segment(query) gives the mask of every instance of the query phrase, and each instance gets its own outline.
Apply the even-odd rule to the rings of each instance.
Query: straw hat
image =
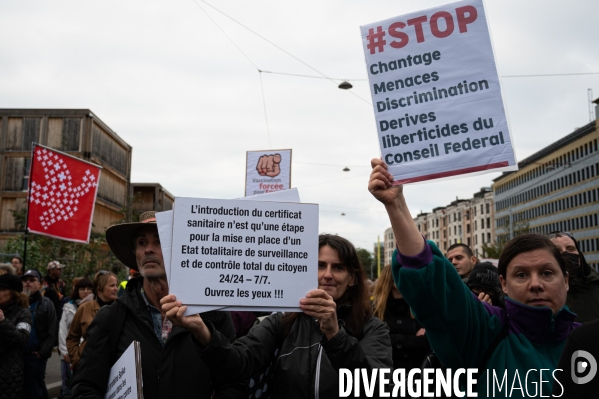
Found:
[[[120,261],[131,269],[138,270],[135,254],[135,235],[140,228],[146,226],[156,226],[156,222],[155,211],[149,211],[141,214],[139,222],[131,223],[125,223],[112,226],[106,230],[106,238],[109,246],[113,253]]]

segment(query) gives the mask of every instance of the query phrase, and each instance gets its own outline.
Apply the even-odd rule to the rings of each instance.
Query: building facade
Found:
[[[142,213],[146,211],[158,211],[156,212],[172,210],[174,202],[174,196],[158,183],[131,183],[130,197],[133,198],[133,209],[137,212]]]
[[[448,205],[435,208],[430,213],[422,212],[413,219],[420,232],[426,239],[434,242],[440,250],[445,252],[453,244],[462,243],[468,245],[477,257],[484,257],[483,244],[495,242],[494,215],[494,195],[491,187],[483,187],[469,199],[461,199],[457,198]]]
[[[9,237],[18,233],[11,211],[26,208],[32,142],[65,152],[70,155],[102,166],[94,212],[92,232],[102,232],[115,221],[123,217],[119,211],[126,205],[129,191],[132,147],[128,144],[88,109],[0,109],[0,163],[2,167],[0,177],[0,244]]]
[[[543,234],[559,231],[571,232],[579,242],[588,263],[597,268],[599,264],[599,157],[598,146],[599,134],[596,121],[578,129],[520,162],[518,171],[505,173],[495,180],[493,187],[495,198],[495,225],[499,240],[504,242],[525,231]]]

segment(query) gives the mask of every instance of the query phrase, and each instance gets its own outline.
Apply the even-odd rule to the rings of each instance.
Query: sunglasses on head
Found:
[[[550,233],[548,236],[549,239],[552,239],[556,237],[562,236],[566,236],[570,238],[574,239],[572,233],[564,231],[557,231]]]

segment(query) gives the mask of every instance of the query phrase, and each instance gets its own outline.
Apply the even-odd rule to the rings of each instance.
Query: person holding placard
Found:
[[[195,398],[199,399],[240,397],[241,388],[228,382],[214,383],[211,371],[196,352],[189,329],[173,326],[160,309],[160,299],[167,295],[169,288],[166,276],[161,246],[156,223],[155,211],[140,214],[140,222],[116,225],[109,228],[106,233],[107,242],[115,256],[125,265],[140,272],[141,276],[130,279],[123,294],[111,306],[100,309],[87,332],[87,343],[83,351],[79,368],[75,375],[72,387],[72,398],[104,398],[111,369],[114,364],[134,341],[139,341],[141,348],[141,366],[143,385],[143,398],[148,399],[179,398]],[[206,312],[205,316],[227,339],[234,340],[235,333],[229,312]]]
[[[373,316],[365,280],[365,275],[354,246],[344,238],[332,235],[320,235],[319,240],[318,265],[318,288],[307,293],[299,302],[303,313],[277,313],[268,317],[242,337],[231,344],[211,323],[198,315],[182,316],[187,308],[171,294],[161,299],[162,309],[173,323],[191,330],[196,341],[197,349],[204,362],[210,366],[216,378],[241,381],[265,370],[269,378],[261,389],[263,395],[267,393],[276,398],[286,398],[339,397],[338,373],[340,368],[350,367],[371,370],[377,368],[391,368],[392,362],[389,335],[385,324]]]
[[[547,237],[535,234],[520,235],[507,243],[499,259],[498,272],[503,292],[507,294],[504,310],[479,300],[462,281],[455,268],[443,255],[433,242],[424,240],[414,223],[403,195],[403,185],[393,185],[394,179],[381,159],[373,159],[368,189],[376,199],[384,204],[394,230],[397,247],[393,255],[392,271],[397,285],[419,321],[425,329],[431,346],[443,364],[452,369],[478,368],[478,397],[526,397],[524,391],[546,397],[551,395],[555,377],[554,373],[568,333],[581,324],[574,322],[576,315],[567,309],[568,276],[562,256]],[[508,381],[500,388],[494,384],[493,376]]]

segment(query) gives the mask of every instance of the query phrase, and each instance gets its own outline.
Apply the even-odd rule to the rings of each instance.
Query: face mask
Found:
[[[582,277],[582,268],[580,264],[580,258],[579,254],[573,254],[568,252],[564,252],[561,254],[566,264],[566,269],[572,277]]]

